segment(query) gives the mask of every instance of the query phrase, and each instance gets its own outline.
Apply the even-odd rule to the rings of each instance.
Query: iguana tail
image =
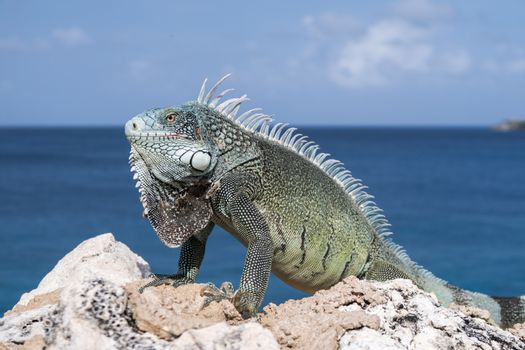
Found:
[[[511,327],[515,324],[525,322],[525,296],[517,297],[493,297],[481,293],[473,292],[461,289],[435,277],[429,273],[425,271],[425,277],[421,286],[424,289],[430,292],[434,292],[440,302],[447,306],[453,303],[461,305],[472,306],[489,311],[492,319],[503,328]]]
[[[520,297],[491,297],[500,305],[501,327],[506,328],[511,327],[517,323],[521,323],[525,322],[525,295]]]
[[[464,290],[453,285],[435,276],[430,272],[411,260],[402,248],[389,240],[381,239],[374,242],[377,246],[373,246],[371,250],[373,252],[377,251],[381,253],[371,259],[368,268],[363,276],[366,279],[383,281],[396,278],[404,278],[412,280],[417,286],[424,290],[435,294],[437,298],[444,306],[448,306],[453,303],[461,305],[472,306],[489,311],[491,318],[504,329],[512,326],[517,323],[521,323],[525,322],[525,296],[517,297],[493,297],[480,293]]]

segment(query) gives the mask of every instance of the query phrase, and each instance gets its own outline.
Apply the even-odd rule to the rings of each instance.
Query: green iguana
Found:
[[[207,238],[216,223],[248,247],[239,288],[233,295],[231,286],[223,287],[222,293],[210,285],[208,298],[229,297],[244,317],[255,315],[263,299],[271,271],[289,285],[309,293],[328,288],[350,275],[365,279],[382,281],[398,278],[410,279],[423,290],[434,293],[445,306],[454,303],[476,306],[488,310],[494,320],[504,327],[525,321],[525,297],[499,298],[462,290],[436,277],[412,261],[401,247],[391,241],[388,221],[361,184],[340,162],[319,151],[319,146],[283,123],[270,126],[271,118],[254,108],[237,117],[241,104],[249,99],[245,95],[220,102],[230,88],[215,96],[218,87],[229,75],[221,79],[207,92],[205,79],[197,99],[180,106],[147,110],[127,122],[125,132],[131,145],[130,161],[145,214],[163,243],[170,247],[182,246],[178,271],[175,275],[158,277],[143,288],[168,283],[175,286],[194,282],[203,258]]]

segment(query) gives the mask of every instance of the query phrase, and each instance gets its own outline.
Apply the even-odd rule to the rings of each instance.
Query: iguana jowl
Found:
[[[498,298],[459,289],[436,277],[412,261],[402,249],[388,238],[390,225],[363,186],[341,163],[320,152],[317,145],[282,122],[270,127],[271,118],[254,109],[237,116],[240,105],[247,100],[246,96],[221,101],[228,89],[214,97],[219,85],[229,76],[225,76],[207,92],[205,80],[197,99],[177,107],[154,109],[141,113],[127,122],[125,129],[131,148],[130,160],[146,216],[162,241],[171,248],[182,245],[178,271],[175,275],[158,278],[146,286],[168,283],[176,285],[194,282],[204,255],[206,241],[215,223],[239,239],[247,248],[239,289],[233,297],[234,304],[243,315],[250,316],[257,312],[267,287],[270,271],[295,288],[309,292],[330,287],[347,276],[383,281],[396,278],[407,278],[426,291],[433,292],[443,304],[457,303],[476,306],[489,310],[494,320],[505,327],[525,320],[525,298]]]

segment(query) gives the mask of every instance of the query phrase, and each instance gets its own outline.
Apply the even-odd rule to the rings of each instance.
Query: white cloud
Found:
[[[420,21],[427,21],[448,18],[452,15],[452,10],[446,4],[434,2],[430,0],[400,0],[392,6],[394,14],[405,19]]]
[[[460,49],[449,50],[441,48],[433,43],[431,31],[399,19],[397,20],[384,20],[370,26],[364,35],[356,39],[350,39],[344,45],[331,69],[331,78],[340,85],[354,88],[370,86],[383,86],[405,74],[429,74],[434,72],[452,74],[463,74],[471,68],[471,56],[466,50]]]
[[[57,29],[53,31],[52,36],[61,43],[66,46],[72,47],[76,47],[90,44],[92,41],[91,37],[82,29],[78,27],[72,27],[68,28],[62,29]]]
[[[311,40],[303,51],[303,59],[318,60],[326,65],[330,79],[342,86],[356,88],[371,86],[383,86],[396,81],[400,81],[407,75],[465,74],[473,67],[473,59],[466,48],[456,46],[446,37],[447,33],[441,25],[442,21],[451,17],[454,13],[447,5],[429,0],[399,0],[391,6],[387,15],[367,24],[345,14],[333,13],[326,13],[315,16],[305,16],[302,20],[303,26],[310,35]]]
[[[434,47],[425,41],[427,34],[424,30],[401,20],[385,20],[372,25],[361,38],[350,40],[344,45],[337,60],[332,68],[332,78],[338,83],[345,86],[354,87],[386,85],[389,81],[389,75],[401,72],[424,72],[430,69],[430,65],[434,52]]]

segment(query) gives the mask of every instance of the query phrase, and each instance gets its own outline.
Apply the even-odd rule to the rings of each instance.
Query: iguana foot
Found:
[[[151,277],[155,278],[143,286],[139,289],[139,293],[143,293],[144,289],[161,285],[166,284],[170,284],[175,287],[191,283],[194,281],[182,275],[177,274],[173,275],[156,274],[152,274]]]
[[[239,290],[235,291],[231,282],[223,282],[218,289],[213,283],[208,283],[201,291],[201,295],[206,297],[203,307],[205,307],[214,301],[220,302],[222,300],[227,300],[231,301],[244,319],[258,316],[257,315],[257,310],[256,297],[254,293],[247,292],[243,292]]]
[[[234,296],[234,290],[233,286],[231,282],[223,282],[219,289],[212,283],[208,283],[201,291],[201,296],[205,296],[204,307],[208,306],[211,302],[215,301],[219,302],[222,300],[232,300]]]

